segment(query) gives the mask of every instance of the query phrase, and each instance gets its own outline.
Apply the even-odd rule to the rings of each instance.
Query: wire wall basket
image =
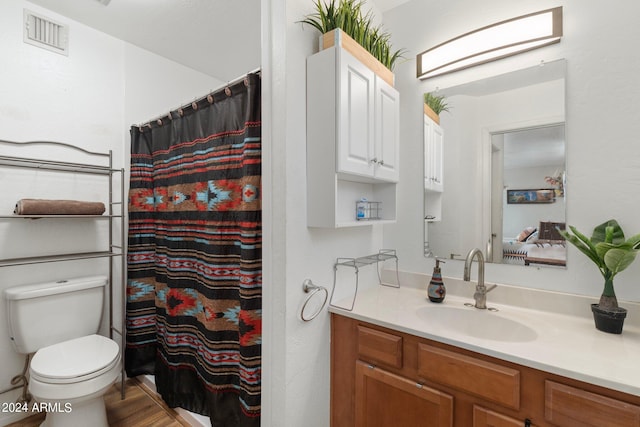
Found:
[[[356,202],[355,206],[356,216],[356,220],[360,221],[377,220],[382,219],[382,202],[374,201],[368,201],[362,200]]]

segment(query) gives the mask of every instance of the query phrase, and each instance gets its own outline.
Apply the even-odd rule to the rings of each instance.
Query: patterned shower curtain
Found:
[[[209,416],[213,427],[256,427],[260,425],[261,345],[261,99],[259,74],[250,74],[242,81],[213,94],[148,126],[131,128],[131,170],[129,203],[128,268],[125,366],[127,375],[154,374],[157,389],[168,405]]]

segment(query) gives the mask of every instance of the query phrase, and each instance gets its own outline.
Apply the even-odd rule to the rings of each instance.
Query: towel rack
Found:
[[[303,282],[303,291],[309,294],[304,303],[301,309],[300,315],[302,320],[306,322],[310,321],[314,319],[321,313],[327,302],[328,296],[328,290],[324,287],[315,285],[310,279],[305,279]],[[313,297],[320,292],[324,292],[324,299],[322,303],[318,309],[312,314],[308,316],[305,316],[305,310],[307,306]]]
[[[358,258],[337,258],[334,268],[334,277],[331,295],[329,302],[330,306],[340,308],[349,311],[353,311],[358,290],[359,278],[359,272],[360,268],[375,263],[377,267],[379,263],[389,260],[395,260],[396,284],[383,283],[381,276],[379,267],[377,270],[379,285],[397,288],[400,287],[398,268],[398,258],[395,249],[380,249],[378,253]],[[347,267],[355,269],[355,291],[349,308],[344,307],[333,304],[333,297],[335,292],[337,279],[337,272],[339,267]]]
[[[19,142],[0,139],[0,145],[12,147],[12,151],[16,152],[25,147],[56,147],[60,154],[76,152],[80,153],[88,161],[84,163],[52,160],[53,159],[8,155],[0,154],[0,167],[19,168],[35,171],[50,171],[56,173],[80,174],[100,176],[105,180],[103,190],[108,197],[108,209],[105,215],[0,215],[0,221],[8,221],[40,218],[49,222],[76,219],[108,220],[108,241],[104,242],[105,250],[49,255],[38,255],[15,258],[0,259],[0,267],[26,266],[35,264],[103,258],[108,259],[109,281],[108,303],[109,307],[109,337],[114,339],[114,334],[119,334],[121,357],[124,361],[126,310],[126,293],[124,292],[120,301],[115,301],[114,283],[119,275],[120,286],[124,287],[126,283],[126,231],[124,223],[126,213],[125,172],[124,168],[114,168],[113,151],[98,152],[90,151],[72,144],[52,141],[37,141]],[[121,328],[115,326],[116,304],[120,305],[121,315]],[[126,376],[123,362],[121,374],[121,399],[125,397],[124,383]],[[118,233],[115,221],[119,221],[120,229]],[[120,182],[117,189],[118,177]]]

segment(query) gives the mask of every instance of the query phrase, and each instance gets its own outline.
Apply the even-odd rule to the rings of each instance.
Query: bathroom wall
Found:
[[[24,1],[14,0],[0,3],[0,54],[3,58],[0,70],[0,139],[20,141],[39,140],[63,141],[97,151],[113,150],[115,167],[127,167],[129,146],[129,126],[155,117],[205,94],[222,83],[217,79],[189,69]],[[36,249],[40,254],[91,248],[107,239],[106,221],[79,221],[71,224],[67,221],[53,223],[44,220],[20,222],[1,220],[0,225],[0,252],[4,258],[32,254]],[[5,168],[0,171],[3,192],[0,196],[0,211],[2,215],[10,214],[17,198],[29,196],[47,198],[95,198],[105,201],[105,179],[92,180],[84,176],[72,177],[39,173],[36,181],[23,170]],[[10,267],[0,269],[0,290],[16,285],[107,272],[106,260],[75,263],[40,264],[35,267]],[[69,56],[63,56],[22,43],[22,21],[23,7],[70,25],[70,41]],[[15,353],[9,341],[5,314],[0,319],[0,359],[4,363],[0,373],[0,390],[8,389],[11,378],[22,370],[24,358]],[[13,402],[19,393],[15,391],[0,395],[0,402]],[[14,414],[2,412],[0,416],[0,426],[9,423]],[[39,151],[33,155],[52,157],[58,153]],[[4,297],[0,296],[1,313],[6,313]],[[0,153],[6,154],[9,150],[2,145]],[[61,160],[84,161],[67,157]]]
[[[284,2],[263,2],[263,69],[268,70],[263,78],[266,90],[264,139],[266,160],[263,171],[265,234],[264,311],[264,351],[263,426],[284,427],[325,427],[329,425],[329,349],[330,345],[329,314],[325,311],[314,320],[305,324],[300,318],[300,309],[306,295],[302,291],[302,280],[309,278],[319,285],[331,288],[336,257],[357,257],[377,252],[382,246],[382,226],[371,226],[336,230],[306,228],[306,197],[314,197],[306,192],[306,77],[306,58],[317,51],[318,31],[295,22],[313,12],[314,2],[307,0],[288,0]],[[374,267],[361,269],[360,288],[376,284]],[[349,286],[355,277],[351,275],[340,280],[339,286]]]
[[[640,232],[640,219],[636,195],[640,189],[640,158],[636,136],[640,134],[640,85],[636,82],[640,69],[640,62],[633,54],[635,41],[640,38],[640,29],[635,22],[640,6],[631,0],[608,4],[595,0],[585,0],[578,4],[568,1],[527,1],[491,0],[479,3],[457,0],[445,2],[427,2],[414,0],[384,14],[383,21],[392,34],[393,44],[409,48],[408,61],[397,68],[396,75],[397,86],[402,94],[401,103],[401,176],[397,225],[384,226],[384,246],[399,248],[402,270],[430,273],[434,262],[423,258],[421,235],[417,230],[422,230],[422,201],[414,196],[420,192],[422,164],[421,93],[434,90],[563,58],[567,60],[566,98],[567,140],[567,222],[588,234],[596,224],[615,217],[629,236]],[[564,36],[558,44],[423,82],[415,78],[415,54],[464,33],[498,21],[559,5],[564,6]],[[597,296],[601,293],[603,281],[595,266],[574,248],[570,246],[567,270],[534,269],[511,266],[487,265],[487,279],[491,281]],[[616,291],[619,298],[640,301],[640,289],[637,285],[640,262],[636,263],[616,277]],[[446,263],[443,274],[462,277],[462,261]]]

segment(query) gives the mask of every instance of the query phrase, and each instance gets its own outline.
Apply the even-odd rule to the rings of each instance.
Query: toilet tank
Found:
[[[104,276],[91,276],[66,280],[13,287],[5,290],[10,338],[17,352],[25,354],[34,352],[43,347],[71,339],[96,333],[99,328],[103,310],[104,296],[104,289],[109,280]]]

